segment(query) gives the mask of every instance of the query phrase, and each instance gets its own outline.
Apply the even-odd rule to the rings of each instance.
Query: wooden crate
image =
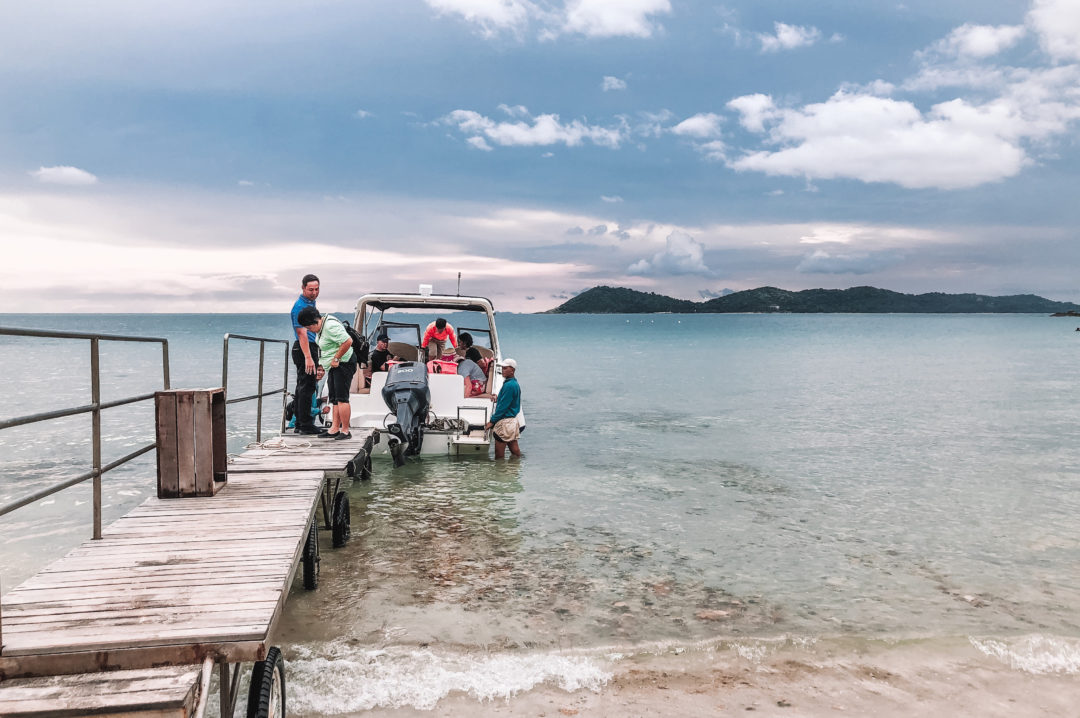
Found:
[[[226,444],[225,397],[223,388],[189,390],[172,390],[155,392],[158,498],[171,498],[197,496],[212,496],[225,485],[227,465]]]

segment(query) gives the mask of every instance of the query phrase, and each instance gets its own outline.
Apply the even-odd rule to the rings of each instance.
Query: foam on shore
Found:
[[[997,659],[1014,669],[1034,674],[1080,674],[1080,640],[1066,638],[1045,636],[1036,634],[1007,640],[970,638],[973,646],[986,655]]]
[[[508,698],[544,683],[570,693],[583,689],[597,691],[610,679],[612,674],[602,668],[599,661],[585,656],[556,653],[517,654],[503,653],[473,653],[459,654],[412,648],[361,649],[342,641],[318,646],[317,652],[306,646],[294,646],[288,668],[290,683],[304,687],[289,694],[290,708],[302,713],[337,714],[373,709],[410,707],[421,710],[432,710],[441,699],[456,692],[482,702]]]

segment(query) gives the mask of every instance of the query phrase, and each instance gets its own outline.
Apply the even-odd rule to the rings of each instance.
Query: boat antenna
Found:
[[[460,296],[461,273],[459,270],[458,275],[457,292],[457,296]]]

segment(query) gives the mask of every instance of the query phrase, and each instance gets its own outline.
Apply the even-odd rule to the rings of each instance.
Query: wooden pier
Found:
[[[0,610],[0,715],[68,716],[94,714],[189,715],[207,658],[221,666],[223,716],[235,706],[239,662],[264,661],[296,572],[311,541],[310,530],[322,505],[324,521],[331,519],[332,485],[345,474],[370,475],[370,449],[378,435],[361,429],[352,439],[339,441],[289,435],[278,440],[278,447],[249,450],[229,463],[227,484],[214,496],[148,500],[105,529],[100,540],[87,541],[4,596]],[[119,690],[116,681],[133,688]]]

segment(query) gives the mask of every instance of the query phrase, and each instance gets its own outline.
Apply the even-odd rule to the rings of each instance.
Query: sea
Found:
[[[288,661],[290,714],[329,716],[395,708],[438,712],[445,700],[509,701],[540,688],[572,693],[607,691],[612,677],[644,655],[672,668],[704,656],[759,665],[780,655],[807,663],[841,659],[875,647],[913,646],[927,658],[960,646],[1009,672],[1066,675],[1080,674],[1080,337],[1070,320],[1039,315],[499,315],[497,320],[504,356],[516,358],[527,421],[520,460],[425,458],[398,468],[377,460],[371,481],[350,483],[352,540],[335,550],[324,537],[319,590],[293,589],[278,636]],[[0,326],[167,338],[173,388],[221,386],[223,339],[226,333],[289,340],[289,323],[279,314],[0,315]],[[89,341],[0,337],[5,418],[90,403]],[[10,589],[90,536],[90,490],[84,483],[0,518],[0,591]],[[90,420],[83,416],[0,430],[0,505],[90,466]],[[154,391],[162,382],[160,345],[105,342],[101,359],[103,400]],[[155,492],[153,452],[104,476],[105,521],[121,516]],[[154,441],[152,401],[104,412],[106,463]],[[258,344],[234,339],[229,343],[229,395],[252,395],[258,386]],[[229,406],[229,451],[238,453],[257,439],[255,402]],[[263,386],[276,389],[286,380],[285,344],[269,344]],[[264,401],[263,440],[280,426],[281,395]]]

